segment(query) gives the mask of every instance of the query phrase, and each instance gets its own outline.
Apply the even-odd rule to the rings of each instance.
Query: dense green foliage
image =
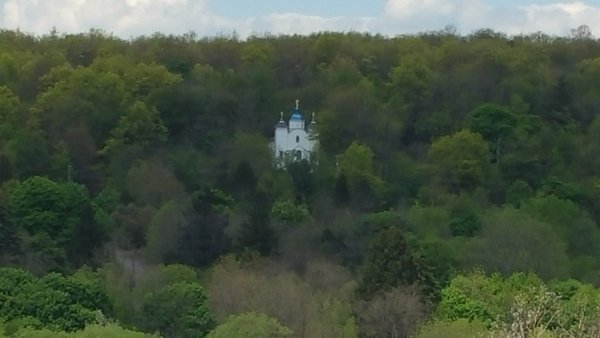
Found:
[[[113,324],[107,325],[95,325],[87,326],[84,330],[68,333],[52,331],[47,329],[40,330],[28,329],[30,328],[23,329],[12,335],[6,336],[0,335],[0,337],[13,338],[97,338],[101,337],[122,338],[157,338],[158,336],[125,329]]]
[[[0,270],[0,318],[5,336],[13,337],[58,334],[62,330],[65,336],[143,336],[135,330],[172,337],[226,336],[252,326],[294,337],[431,337],[447,330],[456,336],[486,333],[502,335],[531,310],[531,304],[580,317],[559,316],[551,323],[543,317],[521,337],[544,330],[547,336],[575,333],[572,322],[581,322],[579,336],[593,336],[598,323],[594,315],[600,280],[600,42],[588,36],[552,37],[541,33],[510,37],[485,29],[462,37],[449,30],[390,38],[352,33],[321,33],[308,36],[253,36],[242,42],[234,37],[167,36],[159,34],[123,40],[94,29],[85,34],[32,36],[16,31],[0,30],[0,264],[13,267]],[[298,98],[306,118],[315,110],[319,143],[318,163],[295,162],[282,169],[274,166],[269,146],[280,111],[288,112]]]
[[[475,272],[468,275],[455,277],[442,292],[442,298],[436,310],[434,321],[424,326],[416,337],[433,337],[441,332],[447,331],[449,337],[459,336],[470,337],[480,336],[485,333],[490,337],[596,337],[600,331],[600,292],[590,285],[571,280],[545,284],[535,275],[519,273],[504,278],[497,274],[486,275],[481,272]]]
[[[60,330],[71,331],[84,328],[86,324],[94,323],[98,315],[106,314],[111,315],[112,305],[101,283],[97,280],[80,276],[64,277],[56,273],[47,274],[41,278],[37,278],[30,274],[19,269],[9,268],[1,268],[0,272],[1,298],[0,318],[6,321],[25,321],[31,326],[39,328],[44,327]]]
[[[214,321],[206,305],[206,297],[201,287],[195,283],[187,282],[179,282],[167,286],[154,292],[148,294],[144,297],[141,314],[143,319],[141,326],[150,331],[158,330],[165,337],[180,337],[184,338],[191,337],[204,337],[214,326]]]
[[[289,329],[283,326],[274,319],[262,314],[249,313],[232,316],[227,319],[206,337],[211,338],[234,338],[238,337],[257,338],[262,338],[266,337],[273,338],[282,338],[291,337],[292,333]]]

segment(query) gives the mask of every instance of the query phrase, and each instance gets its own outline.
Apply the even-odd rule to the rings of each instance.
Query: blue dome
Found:
[[[300,120],[304,120],[304,119],[299,109],[297,108],[292,111],[292,116],[291,114],[290,120],[294,120],[298,121]]]

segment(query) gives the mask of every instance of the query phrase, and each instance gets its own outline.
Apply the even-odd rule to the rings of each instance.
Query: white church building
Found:
[[[313,112],[312,119],[306,127],[305,120],[299,108],[299,100],[296,100],[295,108],[291,112],[288,122],[284,122],[284,112],[281,113],[279,122],[275,126],[275,136],[272,145],[273,154],[277,167],[283,167],[288,163],[294,161],[306,160],[310,162],[316,162],[316,158],[318,142],[315,117]]]

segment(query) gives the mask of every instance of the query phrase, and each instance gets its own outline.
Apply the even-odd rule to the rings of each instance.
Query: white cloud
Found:
[[[3,22],[3,26],[10,28],[19,28],[23,30],[38,33],[44,33],[49,31],[51,27],[55,27],[59,30],[64,31],[83,31],[86,25],[102,24],[111,25],[111,22],[105,22],[106,18],[111,18],[123,11],[121,6],[105,6],[102,0],[93,0],[89,1],[79,0],[47,0],[43,1],[29,0],[8,0],[4,2]]]
[[[596,34],[600,33],[600,6],[592,6],[580,1],[565,3],[558,3],[547,5],[537,5],[523,6],[519,8],[524,14],[526,18],[526,26],[529,31],[540,31],[557,34],[563,34],[567,32],[572,28],[582,25],[588,25]]]
[[[440,29],[447,24],[455,24],[462,33],[467,33],[483,28],[489,28],[509,34],[525,34],[540,31],[550,34],[565,35],[573,28],[586,24],[591,28],[592,32],[600,33],[600,5],[590,5],[581,0],[560,2],[542,5],[536,4],[517,6],[493,6],[490,1],[482,0],[387,0],[385,8],[388,19],[386,26],[410,32]]]
[[[571,28],[586,24],[596,33],[600,33],[600,5],[591,5],[589,0],[558,0],[553,4],[536,4],[517,6],[503,6],[491,5],[491,0],[379,0],[384,13],[379,17],[328,17],[276,11],[255,17],[234,18],[209,12],[208,2],[221,0],[0,0],[0,26],[11,29],[18,28],[22,31],[43,34],[48,33],[54,26],[60,32],[84,32],[92,28],[98,28],[125,38],[159,32],[178,34],[194,31],[201,36],[235,32],[242,38],[254,33],[291,34],[307,34],[318,31],[353,31],[379,33],[392,35],[441,29],[448,24],[455,24],[461,33],[468,33],[481,28],[490,28],[510,34],[516,34],[542,31],[551,34],[566,35]]]
[[[235,32],[242,37],[255,33],[290,34],[307,34],[321,30],[338,31],[368,31],[375,18],[331,17],[312,16],[295,13],[273,13],[258,17],[249,17],[241,19],[234,19],[209,12],[206,7],[207,0],[36,0],[6,0],[0,14],[2,26],[13,29],[18,28],[24,31],[39,34],[48,33],[54,26],[60,32],[84,32],[92,28],[99,28],[123,37],[127,37],[158,32],[179,34],[195,30],[200,36],[221,33],[227,34]]]
[[[274,13],[261,18],[256,22],[255,29],[255,33],[268,32],[276,34],[308,34],[319,31],[351,31],[366,32],[371,30],[371,26],[378,20],[376,18],[362,17],[327,17],[304,15],[296,13]]]
[[[86,31],[92,28],[99,28],[123,36],[128,36],[142,34],[150,34],[157,31],[181,33],[198,28],[204,29],[211,27],[212,18],[207,17],[208,13],[205,8],[205,0],[42,0],[5,0],[1,15],[3,26],[7,28],[18,28],[24,31],[39,34],[47,33],[52,27],[56,27],[58,31],[77,32]]]
[[[446,15],[451,14],[454,10],[456,1],[450,0],[388,0],[385,7],[386,15],[393,18],[403,18],[412,17],[416,15]]]

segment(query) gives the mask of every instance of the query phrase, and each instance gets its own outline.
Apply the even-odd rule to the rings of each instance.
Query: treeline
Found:
[[[561,308],[581,290],[600,284],[600,117],[600,43],[582,26],[567,38],[536,34],[510,37],[487,29],[462,37],[449,30],[393,38],[355,33],[321,33],[308,36],[264,36],[247,38],[151,35],[126,41],[94,29],[85,34],[33,36],[16,31],[0,30],[0,263],[15,268],[2,271],[4,308],[0,307],[1,326],[7,336],[46,334],[127,336],[137,330],[174,337],[219,337],[263,335],[250,330],[257,327],[282,337],[407,337],[468,320],[467,329],[502,334],[527,287],[547,288]],[[280,111],[290,112],[297,97],[306,118],[316,111],[320,148],[318,165],[300,161],[280,170],[273,166],[269,146]],[[483,310],[488,294],[460,295],[453,287],[460,278],[501,279],[503,275],[514,284],[498,308]],[[538,322],[525,335],[547,329],[557,335],[576,332],[565,322]],[[569,279],[580,280],[570,294],[557,286]],[[23,292],[15,286],[24,283],[36,292]],[[527,281],[514,273],[532,273]]]

